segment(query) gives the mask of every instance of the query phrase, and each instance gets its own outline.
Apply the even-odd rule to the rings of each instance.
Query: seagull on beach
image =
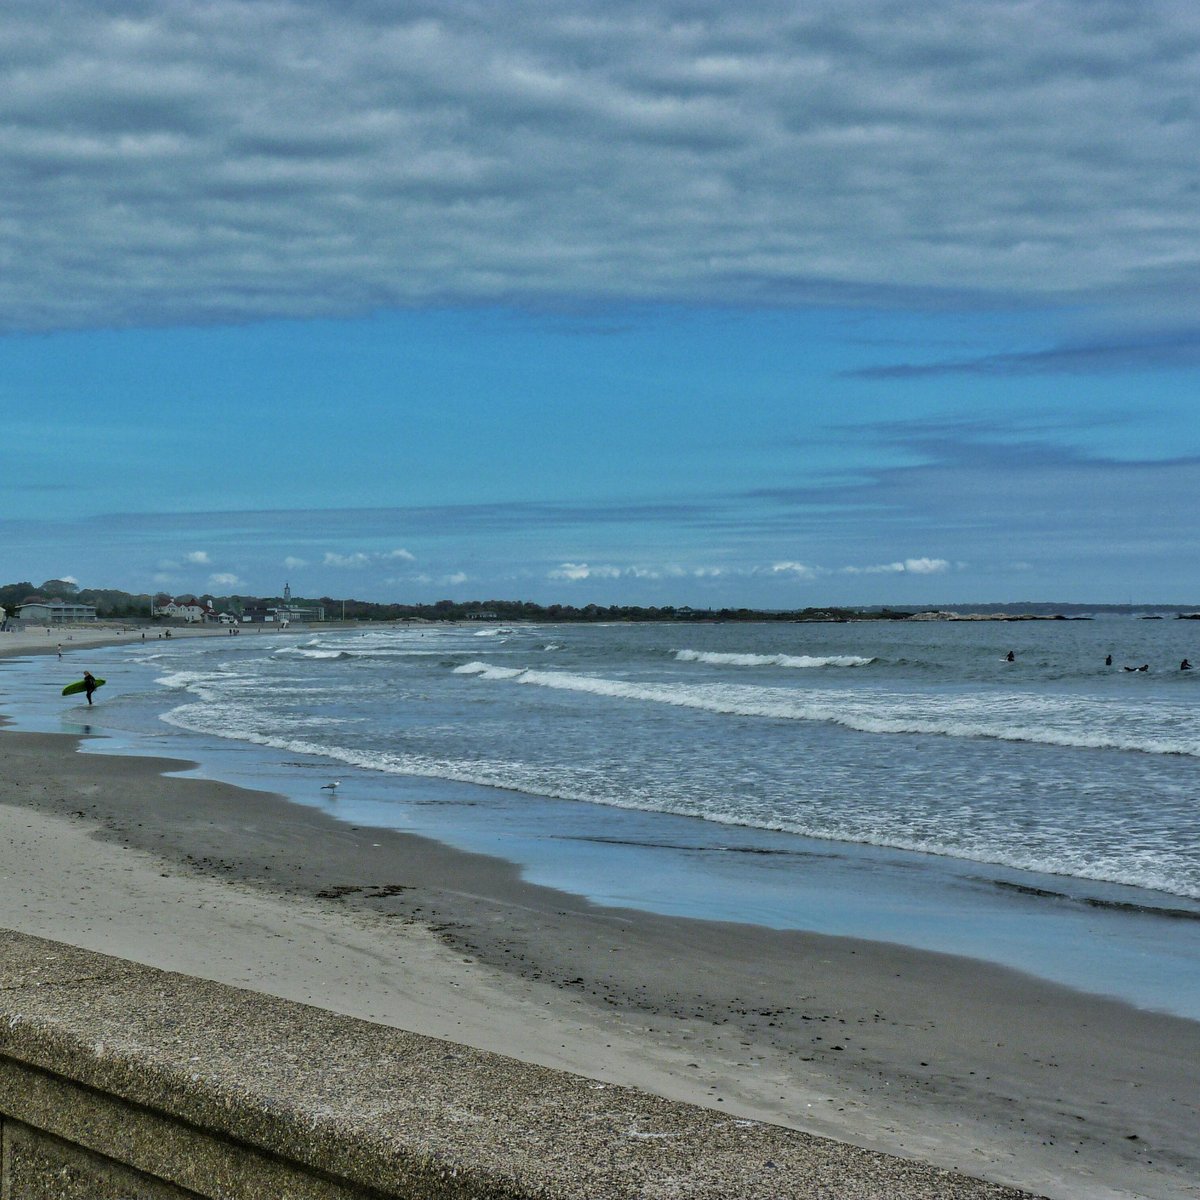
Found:
[[[334,781],[330,783],[322,786],[321,790],[328,790],[334,793],[340,785],[340,781]]]

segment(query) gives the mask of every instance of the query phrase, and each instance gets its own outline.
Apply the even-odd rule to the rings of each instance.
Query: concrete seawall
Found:
[[[345,1200],[390,1197],[467,1198],[774,1197],[982,1198],[1012,1200],[1025,1194],[909,1162],[370,1023],[23,935],[0,931],[0,1119],[2,1123],[2,1200],[173,1200],[182,1196],[244,1200]]]

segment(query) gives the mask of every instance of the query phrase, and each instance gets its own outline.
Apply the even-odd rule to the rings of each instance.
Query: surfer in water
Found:
[[[83,675],[84,688],[86,695],[88,704],[92,706],[93,702],[92,698],[97,685],[94,676],[86,670]]]
[[[1189,660],[1185,658],[1181,663],[1179,669],[1182,671],[1187,671],[1192,669],[1192,665],[1190,664]]]
[[[1007,653],[1005,661],[1011,663],[1015,661],[1015,652],[1011,650]]]
[[[1113,661],[1112,654],[1107,654],[1105,661],[1105,666],[1112,666]]]

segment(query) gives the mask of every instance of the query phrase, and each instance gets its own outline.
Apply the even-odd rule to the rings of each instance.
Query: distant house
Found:
[[[155,597],[153,615],[193,623],[218,620],[218,615],[212,606],[210,601],[187,597],[179,599],[163,596]]]
[[[217,614],[209,602],[201,600],[193,600],[180,606],[180,614],[187,623],[198,623],[217,620]]]
[[[304,622],[325,621],[325,610],[323,606],[313,605],[308,606],[288,603],[273,610],[281,620]]]
[[[325,608],[318,605],[309,606],[286,603],[285,604],[268,606],[262,605],[246,607],[243,611],[241,618],[243,623],[273,623],[283,625],[295,622],[325,621]]]
[[[17,607],[17,615],[20,620],[50,624],[60,624],[97,620],[95,606],[57,600],[31,600]]]

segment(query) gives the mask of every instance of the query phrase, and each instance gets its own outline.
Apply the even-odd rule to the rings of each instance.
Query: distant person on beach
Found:
[[[84,688],[89,706],[93,704],[93,694],[97,686],[95,678],[89,671],[85,671],[83,675]]]
[[[1184,671],[1191,670],[1192,666],[1189,661],[1186,657],[1181,663],[1179,670]]]

